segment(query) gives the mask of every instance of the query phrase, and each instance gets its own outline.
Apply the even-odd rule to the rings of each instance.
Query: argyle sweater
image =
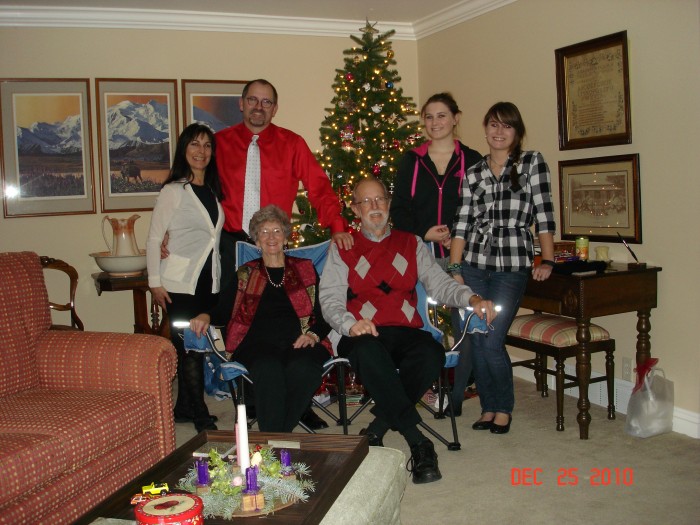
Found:
[[[348,267],[348,293],[347,310],[354,315],[356,319],[368,318],[378,326],[406,326],[420,328],[424,325],[416,309],[417,299],[415,288],[418,278],[416,257],[417,239],[415,235],[393,229],[391,235],[378,242],[374,242],[368,239],[360,232],[353,232],[354,245],[352,250],[339,250],[339,254]]]

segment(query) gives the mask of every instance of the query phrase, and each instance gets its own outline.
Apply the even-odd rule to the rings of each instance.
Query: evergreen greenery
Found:
[[[394,34],[393,30],[381,34],[368,22],[361,30],[361,37],[350,35],[356,45],[344,51],[344,68],[336,70],[333,86],[335,94],[319,131],[323,150],[317,154],[319,162],[330,178],[332,186],[344,206],[343,213],[350,224],[356,226],[358,222],[349,207],[352,187],[361,178],[371,176],[379,177],[392,192],[398,163],[404,152],[422,141],[415,103],[403,94],[403,89],[397,85],[402,80],[395,68],[396,62],[389,38]],[[291,239],[294,246],[315,244],[329,238],[329,232],[320,226],[317,216],[308,199],[306,192],[301,190],[295,199],[298,211],[293,217],[294,228]]]

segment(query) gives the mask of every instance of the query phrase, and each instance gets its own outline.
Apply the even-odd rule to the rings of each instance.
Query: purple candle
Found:
[[[257,492],[258,488],[257,481],[257,468],[253,467],[246,468],[246,492]]]
[[[198,481],[198,485],[204,486],[209,484],[210,480],[208,462],[205,458],[201,460],[196,460],[197,473]]]
[[[281,449],[280,452],[280,460],[281,466],[282,468],[286,468],[291,467],[291,461],[290,454],[289,450],[285,449]]]

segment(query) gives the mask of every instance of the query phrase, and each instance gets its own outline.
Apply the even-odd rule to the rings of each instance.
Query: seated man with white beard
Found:
[[[350,250],[340,250],[332,244],[320,282],[319,297],[324,317],[333,328],[343,336],[338,344],[338,354],[348,359],[375,403],[371,411],[376,418],[360,433],[367,435],[372,446],[382,446],[382,437],[390,429],[400,432],[410,447],[413,483],[427,483],[441,479],[433,443],[419,431],[418,424],[422,419],[414,406],[439,375],[445,359],[444,348],[422,329],[423,323],[419,313],[415,288],[418,280],[438,303],[456,307],[471,306],[490,323],[496,314],[493,303],[474,293],[468,286],[460,285],[442,270],[418,236],[393,229],[388,226],[390,197],[383,183],[373,178],[365,178],[358,183],[353,192],[352,210],[361,220],[361,231],[353,232],[354,244]]]

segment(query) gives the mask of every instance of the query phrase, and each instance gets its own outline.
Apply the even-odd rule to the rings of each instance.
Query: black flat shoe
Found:
[[[491,421],[479,421],[475,422],[472,426],[472,429],[477,430],[491,430],[493,425],[493,420],[489,420]]]
[[[512,416],[510,415],[509,414],[508,423],[505,425],[500,425],[493,423],[489,431],[493,434],[504,434],[508,433],[511,425],[512,420]]]
[[[309,407],[299,420],[303,423],[308,427],[313,430],[317,430],[321,429],[328,428],[328,423],[321,418]]]
[[[362,428],[358,435],[364,435],[368,437],[369,442],[369,446],[383,447],[383,439],[372,432],[369,432],[367,428]]]

